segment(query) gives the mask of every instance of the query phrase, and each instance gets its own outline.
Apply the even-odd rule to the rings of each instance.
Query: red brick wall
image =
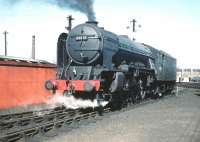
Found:
[[[56,73],[55,68],[49,67],[41,68],[43,67],[36,67],[16,66],[10,66],[2,65],[4,66],[0,66],[0,109],[10,108],[18,106],[21,106],[33,104],[37,104],[44,103],[48,98],[48,97],[52,95],[45,89],[44,85],[46,80],[53,79],[55,79],[55,75]]]

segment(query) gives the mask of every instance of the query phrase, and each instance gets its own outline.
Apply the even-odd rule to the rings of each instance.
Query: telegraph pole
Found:
[[[135,30],[136,22],[138,22],[134,19],[131,21],[132,25],[132,31],[133,33],[137,30]],[[134,40],[135,40],[134,36],[133,39]]]
[[[137,31],[136,28],[136,22],[138,22],[134,19],[133,19],[129,22],[132,23],[132,31],[133,33]],[[141,25],[137,25],[138,28],[141,28]],[[133,39],[134,40],[135,40],[134,36]],[[126,27],[129,28],[131,27]]]
[[[5,56],[7,56],[7,36],[8,32],[6,31],[4,31],[3,34],[4,34],[5,44]]]
[[[134,19],[131,21],[132,25],[132,31],[135,32],[135,28],[136,24],[137,21]]]
[[[70,15],[67,17],[68,21],[68,27],[65,28],[70,32],[72,28],[72,20],[73,20],[75,19],[71,16],[73,15]]]

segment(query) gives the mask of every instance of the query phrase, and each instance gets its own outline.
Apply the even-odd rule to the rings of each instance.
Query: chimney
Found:
[[[97,26],[98,24],[98,22],[96,21],[87,21],[86,24],[91,24]]]
[[[8,32],[7,31],[3,31],[5,32],[2,34],[4,34],[5,42],[5,56],[7,56],[7,36]]]
[[[32,59],[36,60],[35,59],[35,35],[33,35],[32,38]]]

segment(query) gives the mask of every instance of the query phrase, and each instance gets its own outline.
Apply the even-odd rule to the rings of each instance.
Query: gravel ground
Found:
[[[154,103],[151,103],[137,107],[128,111],[115,113],[104,116],[101,120],[96,121],[96,123],[91,123],[82,126],[77,129],[74,129],[68,132],[63,132],[54,138],[50,138],[46,141],[51,142],[114,142],[200,142],[200,96],[195,95],[193,94],[198,93],[197,90],[191,89],[183,89],[175,96],[166,98]]]

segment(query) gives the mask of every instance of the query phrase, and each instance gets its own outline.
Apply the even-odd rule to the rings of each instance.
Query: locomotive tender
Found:
[[[119,104],[129,101],[133,102],[139,99],[143,99],[147,97],[157,97],[162,96],[164,92],[173,90],[176,78],[176,59],[164,52],[156,49],[148,45],[131,40],[126,36],[117,35],[102,28],[97,25],[98,23],[94,21],[91,21],[81,24],[72,29],[69,33],[62,33],[58,39],[57,56],[57,80],[48,80],[45,85],[48,90],[52,90],[54,93],[59,92],[65,95],[72,95],[79,97],[92,99],[97,98],[100,100],[105,100]]]

